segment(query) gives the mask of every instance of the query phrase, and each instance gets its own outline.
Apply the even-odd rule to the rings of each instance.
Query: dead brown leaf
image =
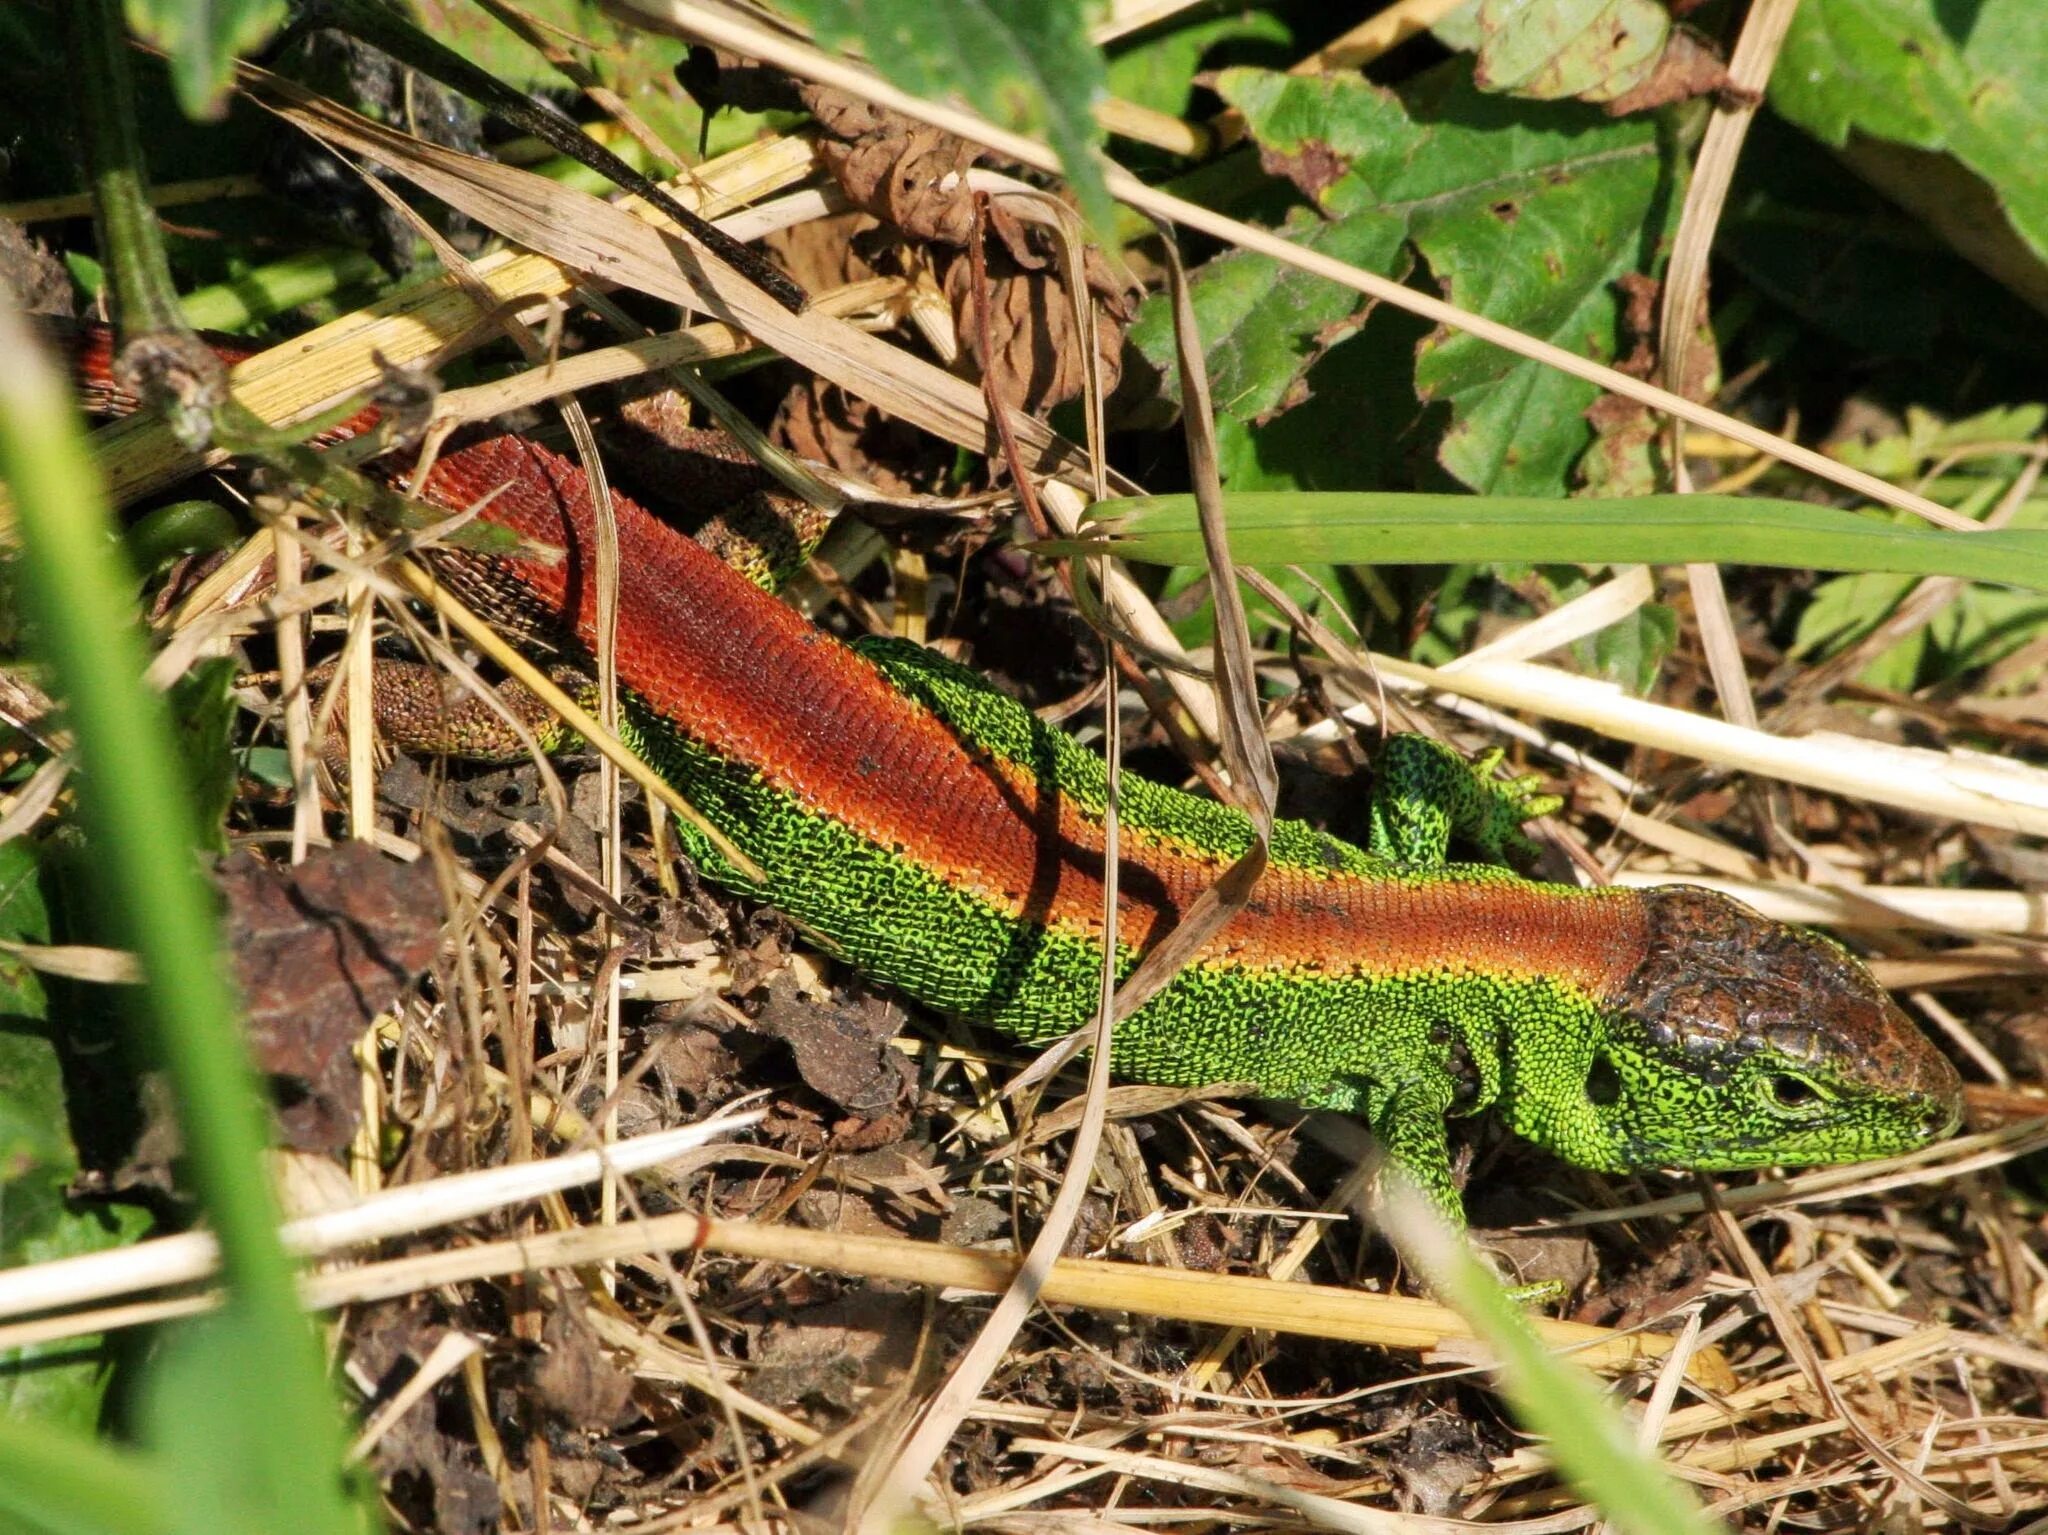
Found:
[[[1663,51],[1649,75],[1632,88],[1605,103],[1605,109],[1610,116],[1627,115],[1726,90],[1731,84],[1726,62],[1712,44],[1686,26],[1673,27]]]
[[[442,914],[435,872],[429,863],[402,864],[357,842],[317,852],[297,868],[279,869],[243,852],[224,861],[215,877],[226,907],[224,934],[246,1010],[249,1036],[260,1070],[302,1085],[304,1093],[279,1109],[287,1141],[300,1150],[333,1150],[345,1144],[356,1126],[360,1103],[351,1051],[365,1029],[431,962],[439,945]]]
[[[1070,299],[1054,269],[1023,270],[990,256],[989,334],[995,355],[993,361],[982,355],[980,330],[975,319],[971,261],[958,254],[946,266],[942,287],[953,309],[955,325],[965,345],[963,357],[990,374],[1004,404],[1040,417],[1062,402],[1079,396],[1087,384],[1087,371]],[[1119,380],[1127,311],[1098,302],[1093,308],[1096,348],[1104,393],[1112,391]]]

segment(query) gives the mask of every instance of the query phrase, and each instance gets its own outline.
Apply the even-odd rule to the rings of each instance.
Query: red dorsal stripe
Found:
[[[975,758],[944,724],[895,689],[875,667],[625,497],[614,495],[623,566],[616,648],[620,679],[681,729],[723,755],[751,765],[803,804],[1011,912],[1086,932],[1100,929],[1101,831],[1092,818],[1015,770]],[[1640,919],[1629,895],[1588,898],[1514,882],[1393,882],[1275,868],[1258,885],[1252,903],[1201,956],[1205,960],[1305,971],[1378,975],[1453,970],[1556,976],[1598,996],[1623,981],[1640,953]],[[579,467],[524,440],[499,436],[449,455],[435,468],[426,498],[453,508],[487,501],[486,518],[569,554],[560,564],[516,561],[519,578],[591,644],[595,633],[592,511]],[[1122,865],[1121,937],[1140,948],[1160,935],[1214,877],[1219,864],[1131,836]]]

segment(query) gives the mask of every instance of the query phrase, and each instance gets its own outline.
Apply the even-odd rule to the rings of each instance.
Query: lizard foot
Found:
[[[1474,824],[1464,829],[1467,838],[1493,861],[1505,865],[1527,865],[1539,856],[1540,848],[1522,829],[1524,823],[1560,809],[1564,802],[1560,796],[1541,792],[1542,779],[1534,774],[1499,780],[1493,775],[1506,755],[1502,748],[1491,748],[1470,761],[1469,767],[1483,807]]]

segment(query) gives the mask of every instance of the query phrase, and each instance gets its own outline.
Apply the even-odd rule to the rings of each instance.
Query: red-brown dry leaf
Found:
[[[222,862],[215,877],[224,901],[226,939],[246,1011],[248,1033],[260,1070],[304,1084],[305,1096],[279,1110],[287,1142],[300,1150],[334,1150],[346,1144],[357,1123],[360,1101],[350,1052],[366,1027],[432,962],[439,945],[442,912],[435,870],[427,863],[402,864],[359,842],[317,852],[296,868],[275,868],[243,852]]]
[[[910,426],[824,380],[808,375],[791,385],[771,425],[772,439],[792,453],[859,477],[884,495],[904,495],[931,488],[943,466],[935,456],[931,440]]]
[[[989,261],[988,332],[994,359],[983,358],[971,260],[963,253],[952,256],[942,280],[964,348],[962,356],[992,376],[999,398],[1007,405],[1041,417],[1058,404],[1081,395],[1086,383],[1086,368],[1071,304],[1062,281],[1050,270],[1022,271],[994,256]],[[1120,295],[1096,295],[1092,311],[1102,390],[1106,396],[1120,379],[1123,335],[1130,314]]]

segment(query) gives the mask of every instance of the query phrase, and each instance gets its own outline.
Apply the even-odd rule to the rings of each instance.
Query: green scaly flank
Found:
[[[1598,1009],[1563,982],[1481,974],[1366,974],[1192,964],[1116,1031],[1111,1061],[1127,1079],[1166,1084],[1249,1083],[1263,1095],[1361,1115],[1450,1217],[1461,1218],[1447,1147],[1446,1117],[1475,1113],[1500,1101],[1509,1071],[1582,1082],[1590,1066]],[[764,879],[752,882],[687,826],[679,834],[699,869],[717,882],[775,905],[852,965],[926,1003],[1039,1044],[1083,1026],[1096,1006],[1101,951],[1091,938],[1051,925],[1027,923],[831,819],[814,814],[747,767],[717,756],[629,699],[629,743],[762,869]],[[1387,846],[1367,852],[1297,821],[1276,820],[1270,845],[1273,862],[1321,873],[1413,884],[1517,881],[1500,866],[1445,864],[1452,835],[1502,850],[1522,817],[1547,808],[1520,784],[1489,784],[1474,765],[1419,737],[1402,737],[1374,821]],[[1025,770],[1099,817],[1108,788],[1104,761],[962,667],[907,642],[868,640],[857,647],[898,686],[980,750]],[[1221,868],[1251,844],[1250,822],[1231,808],[1129,775],[1120,780],[1121,831],[1127,844],[1155,839]],[[1555,1142],[1540,1113],[1510,1115],[1517,1128]],[[1548,886],[1559,899],[1601,900],[1603,893]],[[1128,975],[1138,956],[1120,945],[1117,971]],[[1527,1092],[1517,1102],[1541,1110]]]
[[[1960,1111],[1954,1069],[1909,1024],[1856,960],[1828,940],[1781,926],[1708,891],[1636,892],[1536,884],[1500,865],[1527,849],[1520,823],[1555,806],[1526,780],[1494,780],[1495,753],[1472,763],[1421,737],[1397,736],[1381,752],[1371,810],[1371,848],[1362,850],[1294,820],[1274,824],[1272,862],[1332,879],[1425,889],[1451,882],[1515,886],[1538,902],[1646,903],[1666,913],[1667,936],[1638,968],[1627,1005],[1590,996],[1562,975],[1497,973],[1464,967],[1376,973],[1337,954],[1290,966],[1214,960],[1191,965],[1115,1031],[1112,1065],[1128,1079],[1162,1084],[1247,1083],[1263,1095],[1362,1116],[1383,1148],[1455,1223],[1463,1217],[1448,1150],[1447,1120],[1495,1107],[1515,1132],[1577,1165],[1609,1172],[1853,1161],[1909,1150],[1949,1132]],[[1082,1027],[1096,1006],[1100,952],[1089,933],[1020,918],[771,786],[750,766],[718,757],[637,700],[627,699],[628,740],[763,872],[751,881],[685,826],[682,841],[707,877],[775,905],[856,968],[924,1002],[1038,1044]],[[904,641],[868,640],[856,647],[902,692],[938,717],[971,749],[1050,785],[1085,814],[1101,817],[1108,783],[1104,761],[962,667]],[[1125,848],[1152,843],[1220,870],[1252,842],[1249,821],[1231,808],[1126,774],[1118,784]],[[1491,863],[1447,863],[1453,840],[1476,847]],[[1137,955],[1122,947],[1115,968],[1127,976]]]
[[[1609,1172],[1857,1161],[1911,1150],[1949,1133],[1960,1116],[1960,1086],[1953,1069],[1846,950],[1707,891],[1586,889],[1527,881],[1503,865],[1528,851],[1521,822],[1556,805],[1526,780],[1494,780],[1497,752],[1472,763],[1421,737],[1396,736],[1379,753],[1366,850],[1294,821],[1276,821],[1269,851],[1301,900],[1309,880],[1382,887],[1384,920],[1414,923],[1412,952],[1430,954],[1429,915],[1447,884],[1488,886],[1537,930],[1525,963],[1498,970],[1454,953],[1404,969],[1341,952],[1270,962],[1212,954],[1187,967],[1114,1033],[1113,1066],[1129,1080],[1166,1084],[1245,1083],[1264,1095],[1363,1117],[1384,1149],[1454,1222],[1463,1217],[1448,1154],[1447,1119],[1494,1108],[1519,1135],[1582,1167]],[[771,785],[751,764],[719,757],[627,691],[626,740],[762,873],[752,880],[684,825],[679,836],[707,877],[775,905],[850,964],[924,1002],[1038,1044],[1083,1027],[1096,1005],[1101,954],[1092,931],[1022,917]],[[967,749],[1057,793],[1079,816],[1101,818],[1108,785],[1104,761],[958,665],[900,640],[856,645],[896,689],[944,723]],[[1252,843],[1250,823],[1234,809],[1126,774],[1118,784],[1125,855],[1222,869]],[[505,743],[450,736],[439,707],[413,710],[429,728],[416,746],[500,755]],[[1612,955],[1599,998],[1577,985],[1590,943]],[[1448,863],[1454,840],[1489,861]],[[1115,956],[1120,977],[1137,962],[1127,946]],[[1610,901],[1620,945],[1604,944]]]

